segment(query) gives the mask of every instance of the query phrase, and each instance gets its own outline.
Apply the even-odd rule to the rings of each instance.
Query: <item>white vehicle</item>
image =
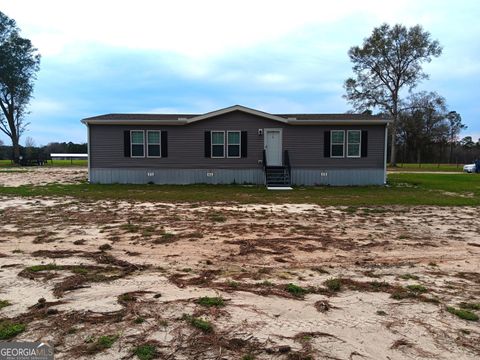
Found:
[[[464,165],[463,170],[464,172],[469,173],[474,173],[476,169],[476,165],[474,164],[466,164],[468,165]]]

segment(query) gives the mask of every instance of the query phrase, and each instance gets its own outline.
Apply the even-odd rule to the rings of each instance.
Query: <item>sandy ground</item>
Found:
[[[460,302],[478,303],[480,298],[480,220],[478,207],[381,207],[354,209],[342,207],[323,207],[305,204],[290,205],[182,204],[111,201],[86,202],[73,199],[0,198],[0,299],[12,303],[0,310],[0,318],[27,324],[26,330],[15,339],[53,342],[57,359],[130,359],[135,346],[147,343],[156,346],[160,359],[478,359],[480,355],[480,323],[463,320],[446,311],[447,306],[459,307]],[[224,298],[224,307],[204,307],[197,300],[204,296]],[[192,317],[209,321],[214,329],[204,333],[192,325]],[[96,342],[103,335],[114,335],[116,339],[111,348],[103,349]],[[307,292],[295,295],[286,290],[289,283],[299,286]],[[340,288],[337,292],[326,281],[339,278]],[[51,264],[49,269],[35,271],[30,266]],[[407,285],[424,286],[423,291],[406,290]]]
[[[67,184],[77,183],[86,180],[88,176],[88,171],[86,167],[17,167],[13,168],[0,168],[0,186],[15,187],[25,185],[43,185],[52,183]]]

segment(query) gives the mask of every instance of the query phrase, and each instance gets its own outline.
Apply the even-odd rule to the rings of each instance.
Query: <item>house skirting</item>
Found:
[[[91,183],[110,184],[114,183],[129,184],[145,184],[149,183],[162,184],[192,184],[196,183],[217,184],[264,184],[264,174],[263,169],[173,169],[148,168],[90,168],[89,179]],[[291,173],[292,185],[305,185],[309,186],[320,185],[344,186],[365,185],[384,185],[384,169],[310,169],[292,168]]]

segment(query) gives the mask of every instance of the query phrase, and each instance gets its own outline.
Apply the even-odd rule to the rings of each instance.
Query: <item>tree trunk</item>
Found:
[[[396,141],[395,143],[396,137],[396,126],[394,125],[392,126],[391,135],[391,149],[390,162],[390,166],[395,167],[397,166],[396,159]]]
[[[20,153],[19,140],[18,136],[12,136],[13,159],[16,164],[18,164],[20,160]]]

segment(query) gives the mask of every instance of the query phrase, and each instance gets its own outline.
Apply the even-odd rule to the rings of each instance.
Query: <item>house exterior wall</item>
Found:
[[[164,126],[89,125],[90,153],[90,181],[101,183],[145,183],[149,182],[160,183],[246,183],[263,184],[264,180],[262,161],[265,137],[258,135],[258,129],[273,128],[282,128],[282,138],[283,150],[288,150],[292,169],[292,184],[305,185],[325,184],[338,185],[384,184],[384,157],[385,125],[350,126],[290,125],[239,111],[236,111],[182,126]],[[324,131],[333,130],[351,130],[368,130],[368,156],[360,158],[324,158]],[[124,130],[159,130],[168,132],[168,158],[132,158],[124,156]],[[236,130],[248,132],[248,155],[243,158],[205,158],[204,153],[204,132],[214,130]]]

